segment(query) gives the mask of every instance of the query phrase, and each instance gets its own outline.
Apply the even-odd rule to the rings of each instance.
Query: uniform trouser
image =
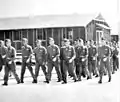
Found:
[[[91,75],[92,73],[96,75],[98,75],[98,73],[96,65],[96,63],[97,65],[96,60],[88,60],[88,65],[89,67],[88,68],[90,76],[91,77],[93,76]]]
[[[74,68],[74,62],[70,63],[69,63],[65,61],[63,61],[63,81],[66,82],[67,82],[67,71],[71,73],[74,79],[74,80],[78,80],[77,79]]]
[[[113,68],[113,59],[114,58],[110,57],[110,66],[112,73],[114,71]]]
[[[83,71],[85,71],[85,73],[87,76],[88,77],[89,77],[89,73],[87,65],[87,60],[83,61],[80,61],[79,66],[79,78],[77,79],[81,80],[81,76]]]
[[[60,67],[60,63],[56,62],[48,62],[48,66],[47,79],[49,82],[51,79],[53,67],[55,67],[56,72],[58,77],[58,80],[62,80],[62,77]]]
[[[36,61],[35,68],[35,77],[36,81],[39,74],[40,66],[45,76],[45,79],[47,74],[46,70],[46,66],[37,62]]]
[[[102,58],[100,61],[100,70],[99,68],[100,79],[102,82],[102,77],[104,73],[104,67],[108,73],[108,77],[111,78],[111,71],[110,64],[110,60],[108,59],[105,61],[104,62]]]
[[[116,63],[118,70],[119,68],[119,58],[117,56],[117,60],[116,62],[117,64]]]
[[[79,59],[76,59],[75,62],[75,71],[77,78],[79,75]]]
[[[27,63],[23,61],[22,65],[21,74],[21,81],[23,81],[26,68],[26,66],[27,66],[33,79],[35,79],[35,76],[33,72],[33,67],[32,69],[31,63]]]
[[[76,70],[75,70],[77,78],[79,75],[79,66],[80,68],[79,63],[76,63],[75,66],[76,66]]]
[[[113,71],[117,70],[118,67],[119,69],[119,58],[118,57],[114,57],[113,60]]]
[[[3,60],[0,54],[0,72],[1,72],[3,65]]]
[[[5,72],[4,79],[4,83],[7,83],[8,82],[9,74],[10,70],[12,72],[17,82],[19,82],[20,81],[18,76],[16,72],[16,66],[15,62],[13,62],[10,64],[6,63],[5,66]]]
[[[63,64],[63,60],[61,60],[60,64],[61,74],[63,80],[63,66],[64,68]]]

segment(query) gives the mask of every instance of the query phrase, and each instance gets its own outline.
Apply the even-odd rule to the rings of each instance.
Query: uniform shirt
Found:
[[[16,51],[14,47],[10,46],[11,47],[7,47],[6,56],[7,61],[14,61],[16,57]]]
[[[113,56],[118,56],[119,52],[119,49],[115,46],[114,45],[113,52]]]
[[[3,46],[4,47],[0,47],[0,55],[2,56],[6,54],[7,47]]]
[[[58,46],[56,45],[49,45],[47,48],[48,55],[47,53],[48,57],[47,55],[48,60],[51,60],[56,57],[60,56],[60,50]]]
[[[86,58],[88,54],[88,50],[86,46],[80,46],[79,51],[79,57],[83,57]]]
[[[47,51],[45,47],[41,46],[39,47],[34,48],[34,49],[33,53],[34,51],[36,61],[43,61],[41,62],[46,61],[46,59]]]
[[[60,59],[63,60],[64,58],[63,54],[63,50],[65,47],[66,46],[62,46],[60,49]]]
[[[25,46],[22,46],[22,57],[30,57],[33,52],[32,49],[33,48],[29,45]]]
[[[3,46],[4,47],[0,47],[0,68],[5,62],[5,57],[3,60],[2,56],[5,55],[6,55],[7,47]]]
[[[97,51],[96,46],[89,46],[88,51],[88,56],[91,57],[95,57],[97,53]]]
[[[103,46],[99,46],[98,49],[98,58],[100,58],[109,57],[110,53],[110,47],[105,45]]]
[[[75,49],[76,55],[76,59],[80,58],[79,57],[79,54],[80,46],[76,46]]]
[[[76,57],[76,55],[75,50],[73,46],[65,46],[64,48],[63,46],[62,52],[61,52],[64,60],[68,60],[74,57]]]

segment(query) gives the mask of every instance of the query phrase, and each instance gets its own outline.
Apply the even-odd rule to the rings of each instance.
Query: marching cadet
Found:
[[[79,66],[80,64],[79,72],[79,76],[78,80],[81,81],[81,76],[83,72],[84,71],[87,76],[87,80],[90,79],[89,73],[87,65],[88,51],[87,47],[83,45],[85,44],[84,43],[82,39],[80,39],[80,43],[79,52]]]
[[[104,73],[104,69],[105,67],[108,72],[108,76],[109,78],[108,82],[112,81],[111,80],[111,74],[110,61],[110,50],[109,46],[106,46],[105,41],[102,37],[101,42],[101,43],[99,47],[98,48],[98,56],[100,63],[100,69],[99,70],[100,78],[98,82],[98,83],[102,83],[102,78]]]
[[[110,51],[110,65],[112,73],[113,74],[114,74],[113,65],[113,52],[114,48],[112,42],[109,43]]]
[[[63,80],[63,60],[62,51],[64,50],[62,50],[65,46],[64,38],[61,43],[60,54],[60,62],[61,74]]]
[[[117,45],[114,41],[113,46],[113,72],[114,74],[115,70],[116,72],[119,67],[119,57],[118,59],[119,49],[118,50]]]
[[[26,66],[27,66],[33,79],[33,82],[36,81],[35,78],[32,67],[32,63],[31,60],[33,52],[32,48],[29,44],[28,46],[28,40],[25,38],[23,38],[22,41],[23,46],[22,47],[22,63],[21,76],[21,83],[24,83],[24,81],[23,81],[26,68]]]
[[[96,76],[94,77],[98,77],[96,65],[97,51],[95,44],[94,46],[94,41],[92,40],[90,40],[90,44],[88,48],[88,67],[89,65],[88,69],[90,74],[90,78],[92,78],[91,74],[93,73],[93,76],[95,73]]]
[[[7,47],[6,54],[5,59],[6,57],[5,66],[5,71],[4,80],[4,84],[1,84],[7,86],[8,84],[8,79],[10,70],[13,74],[17,82],[18,85],[20,82],[20,80],[16,72],[16,66],[15,61],[14,61],[16,56],[16,52],[15,48],[11,46],[11,40],[10,39],[6,39],[5,42]]]
[[[0,73],[4,64],[5,66],[5,59],[7,47],[5,46],[4,45],[4,41],[0,40]]]
[[[48,67],[47,77],[47,81],[46,81],[48,84],[51,79],[52,74],[51,76],[51,74],[54,66],[57,73],[58,79],[57,83],[58,81],[59,83],[62,79],[60,67],[60,57],[59,59],[60,55],[60,50],[58,46],[54,43],[54,39],[53,38],[49,38],[49,44],[50,44],[47,48],[47,52],[49,53],[47,53]]]
[[[45,47],[41,45],[42,41],[40,40],[38,40],[36,41],[37,47],[34,48],[35,60],[36,60],[35,69],[35,79],[33,83],[37,83],[37,78],[39,74],[39,70],[41,66],[43,72],[45,76],[45,78],[46,78],[47,72],[46,71],[46,67],[47,55],[47,51]],[[47,80],[48,79],[46,79],[46,80]]]
[[[79,58],[79,52],[80,44],[79,39],[76,39],[76,43],[75,50],[76,54],[75,63],[76,70],[75,70],[77,78],[78,78],[79,74],[80,67]]]
[[[62,57],[63,55],[63,80],[62,84],[66,84],[67,82],[67,71],[71,73],[74,79],[74,83],[75,81],[76,83],[77,79],[74,68],[74,60],[76,56],[74,47],[70,45],[70,41],[68,39],[64,39],[65,45],[66,46],[62,49],[61,54]]]

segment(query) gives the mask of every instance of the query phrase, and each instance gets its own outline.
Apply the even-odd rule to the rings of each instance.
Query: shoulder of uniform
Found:
[[[36,50],[38,48],[36,47],[33,49]]]
[[[50,45],[48,46],[46,47],[49,48],[52,46]]]
[[[28,48],[32,48],[32,46],[28,45],[27,46]]]
[[[11,48],[12,50],[16,50],[12,45]]]
[[[55,44],[54,46],[58,48],[59,46]]]
[[[46,50],[46,47],[42,46],[43,49]]]
[[[26,47],[22,46],[22,49]]]
[[[7,49],[7,47],[5,46],[2,47],[5,49]]]

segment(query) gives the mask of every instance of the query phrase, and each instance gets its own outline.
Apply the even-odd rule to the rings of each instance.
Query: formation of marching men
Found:
[[[110,43],[106,42],[102,37],[101,43],[97,46],[96,46],[94,41],[92,40],[88,41],[85,45],[83,40],[79,38],[75,41],[74,45],[71,45],[69,39],[63,39],[62,42],[62,48],[57,45],[56,45],[53,38],[49,38],[49,45],[46,49],[42,44],[42,41],[38,39],[35,44],[37,45],[34,49],[29,45],[28,44],[28,40],[24,37],[22,40],[23,47],[22,45],[22,65],[20,79],[18,76],[16,72],[16,65],[15,60],[16,56],[16,52],[15,48],[11,46],[11,41],[10,39],[6,39],[4,45],[4,41],[0,40],[0,72],[2,69],[3,65],[5,65],[5,69],[4,82],[2,85],[8,85],[8,83],[9,73],[12,72],[17,82],[17,84],[24,83],[24,76],[26,68],[27,67],[28,68],[33,79],[32,83],[36,83],[38,82],[37,78],[39,74],[39,69],[41,68],[44,74],[45,78],[45,83],[50,83],[52,75],[52,71],[54,67],[55,69],[57,74],[57,78],[58,78],[57,82],[62,82],[62,84],[66,84],[68,75],[73,78],[74,82],[80,81],[82,80],[81,76],[88,79],[92,79],[93,76],[98,77],[99,77],[99,79],[98,83],[102,83],[102,76],[108,74],[108,82],[110,82],[112,77],[111,78],[111,74],[114,74],[119,68],[119,60],[118,56],[119,52],[117,43],[113,42],[114,43]],[[33,54],[35,57],[35,74],[32,67],[32,58]]]

